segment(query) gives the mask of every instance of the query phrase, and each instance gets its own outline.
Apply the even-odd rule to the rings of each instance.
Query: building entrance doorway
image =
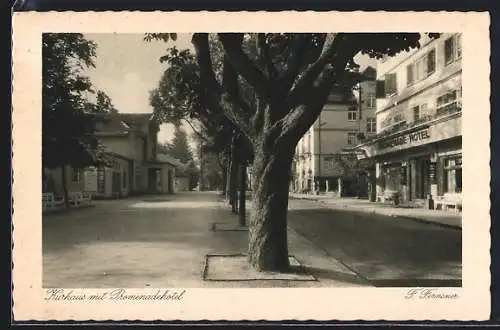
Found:
[[[113,171],[112,178],[112,192],[113,196],[121,196],[121,173],[116,171]]]
[[[414,188],[414,199],[425,199],[430,192],[430,188],[429,171],[430,159],[427,157],[415,159],[414,168],[414,172],[412,176],[412,185]]]
[[[159,177],[158,173],[158,169],[154,168],[148,168],[148,189],[151,191],[156,191],[157,189],[157,185]]]

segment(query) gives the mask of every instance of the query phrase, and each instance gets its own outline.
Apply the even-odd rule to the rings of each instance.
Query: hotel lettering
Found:
[[[394,147],[411,143],[416,143],[427,140],[430,136],[427,129],[403,135],[384,141],[379,142],[378,147],[381,149],[385,149]]]

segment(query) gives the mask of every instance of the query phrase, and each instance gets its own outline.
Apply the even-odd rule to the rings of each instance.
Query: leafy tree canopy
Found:
[[[90,104],[86,97],[89,93],[93,93],[91,82],[82,72],[83,68],[94,67],[97,45],[93,42],[85,39],[82,34],[74,33],[44,33],[42,39],[42,68],[43,72],[42,103],[43,165],[47,167],[57,167],[68,164],[76,166],[83,166],[104,160],[104,153],[102,147],[93,134],[95,119],[92,113],[99,108],[105,108],[111,110],[111,100],[103,93],[98,93],[98,105]]]

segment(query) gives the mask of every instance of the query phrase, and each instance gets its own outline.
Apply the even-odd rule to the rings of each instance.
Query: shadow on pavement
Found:
[[[327,254],[343,263],[368,281],[377,286],[460,286],[462,273],[462,244],[461,231],[441,227],[417,222],[406,219],[382,215],[340,210],[318,209],[314,210],[299,209],[289,210],[288,217],[289,224],[296,232],[324,250]]]
[[[325,279],[346,283],[353,284],[367,284],[356,275],[342,272],[339,272],[332,269],[320,268],[316,267],[304,266],[302,271],[307,273],[312,274],[316,277],[324,280]],[[296,270],[299,271],[301,270]]]

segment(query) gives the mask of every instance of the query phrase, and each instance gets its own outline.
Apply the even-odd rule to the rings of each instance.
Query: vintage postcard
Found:
[[[15,320],[453,320],[487,320],[490,312],[490,168],[489,164],[490,64],[489,14],[484,12],[29,12],[13,13],[13,311]]]

